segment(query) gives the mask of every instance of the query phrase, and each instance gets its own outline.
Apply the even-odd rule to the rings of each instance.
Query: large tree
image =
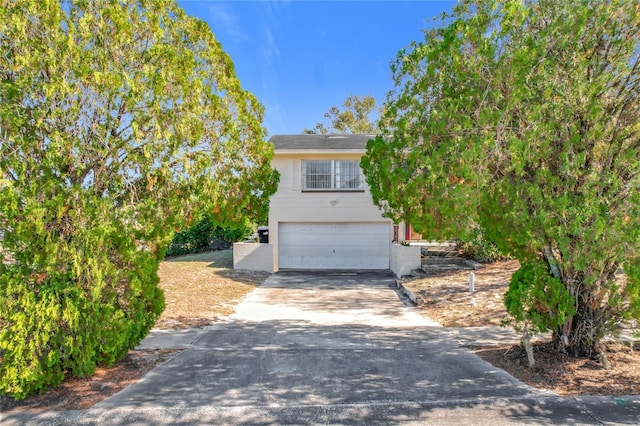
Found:
[[[616,331],[623,320],[640,315],[640,107],[639,103],[640,3],[621,0],[603,1],[537,0],[477,1],[459,3],[438,27],[425,32],[425,39],[401,51],[392,66],[396,88],[387,96],[384,134],[371,142],[362,165],[376,202],[392,217],[406,219],[427,237],[465,236],[476,222],[503,251],[516,255],[522,266],[513,278],[504,303],[525,333],[552,330],[557,347],[573,354],[598,354],[598,344],[605,334]],[[626,273],[626,281],[616,273],[622,265]]]
[[[352,95],[347,97],[341,109],[333,105],[323,116],[329,120],[328,124],[318,122],[313,129],[304,129],[303,133],[310,134],[373,134],[376,130],[376,124],[375,119],[372,119],[372,114],[377,113],[376,108],[376,102],[374,96],[366,95],[362,97]]]
[[[62,1],[54,0],[0,0],[0,211],[0,392],[20,397],[60,382],[67,372],[80,376],[92,373],[97,363],[117,360],[144,337],[164,308],[156,270],[174,230],[182,228],[192,213],[212,209],[219,220],[250,214],[259,215],[278,178],[270,166],[271,152],[261,123],[263,109],[254,96],[241,88],[232,63],[206,24],[185,14],[173,0]]]

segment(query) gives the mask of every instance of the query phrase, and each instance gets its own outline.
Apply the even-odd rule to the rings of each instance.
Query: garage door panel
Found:
[[[329,243],[333,242],[333,245],[338,247],[342,247],[349,246],[350,244],[350,239],[347,233],[342,233],[338,234],[334,234],[332,241],[328,241]]]
[[[390,227],[388,223],[343,223],[321,224],[279,223],[279,267],[285,269],[388,269],[389,262]]]

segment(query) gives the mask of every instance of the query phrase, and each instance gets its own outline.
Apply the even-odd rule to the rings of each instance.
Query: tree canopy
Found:
[[[373,134],[376,130],[376,123],[372,116],[376,111],[376,102],[374,96],[366,95],[362,97],[352,95],[347,97],[341,109],[335,106],[331,107],[324,117],[329,120],[328,124],[317,122],[314,128],[304,130],[304,134]]]
[[[270,166],[271,153],[262,124],[263,107],[252,94],[242,89],[232,62],[206,24],[185,14],[173,0],[144,1],[140,0],[98,1],[18,0],[0,2],[0,259],[0,391],[19,397],[59,383],[67,372],[80,376],[92,373],[98,362],[112,363],[140,341],[152,326],[164,307],[162,293],[158,287],[157,266],[175,230],[183,227],[193,212],[209,209],[221,221],[262,213],[275,189],[277,176]]]
[[[370,143],[362,165],[375,200],[390,217],[407,220],[427,238],[463,237],[478,223],[502,251],[516,255],[523,267],[514,277],[504,303],[524,332],[551,330],[560,349],[576,353],[598,353],[598,343],[606,333],[615,332],[623,320],[640,315],[640,108],[639,103],[640,3],[623,1],[492,0],[463,2],[441,20],[441,25],[425,32],[425,38],[400,51],[392,66],[395,87],[386,100],[382,135]],[[615,273],[624,266],[626,281]]]

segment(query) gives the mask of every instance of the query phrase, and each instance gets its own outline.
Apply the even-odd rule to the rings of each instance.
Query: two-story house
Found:
[[[375,206],[359,165],[361,158],[365,153],[367,141],[374,135],[276,135],[269,140],[274,146],[274,157],[271,165],[280,172],[280,182],[277,191],[270,200],[269,223],[269,247],[250,248],[234,246],[236,267],[253,269],[251,262],[262,265],[258,269],[267,269],[272,262],[273,271],[288,269],[321,270],[393,270],[395,259],[392,242],[398,239],[398,235],[404,235],[404,231],[382,216],[379,208]],[[262,250],[262,257],[253,255],[245,258],[240,251]],[[413,258],[410,267],[419,267],[419,248],[416,262]]]

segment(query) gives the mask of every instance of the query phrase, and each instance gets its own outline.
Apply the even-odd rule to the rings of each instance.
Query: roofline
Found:
[[[296,135],[292,134],[290,135],[274,135],[270,137],[268,141],[274,146],[274,152],[279,153],[298,153],[313,152],[336,153],[340,152],[345,153],[351,152],[356,153],[362,153],[366,151],[368,141],[375,138],[375,134],[304,134]]]
[[[274,154],[320,154],[331,153],[342,154],[349,153],[358,154],[362,154],[366,153],[366,149],[335,149],[327,148],[329,149],[313,148],[308,149],[274,149]]]

